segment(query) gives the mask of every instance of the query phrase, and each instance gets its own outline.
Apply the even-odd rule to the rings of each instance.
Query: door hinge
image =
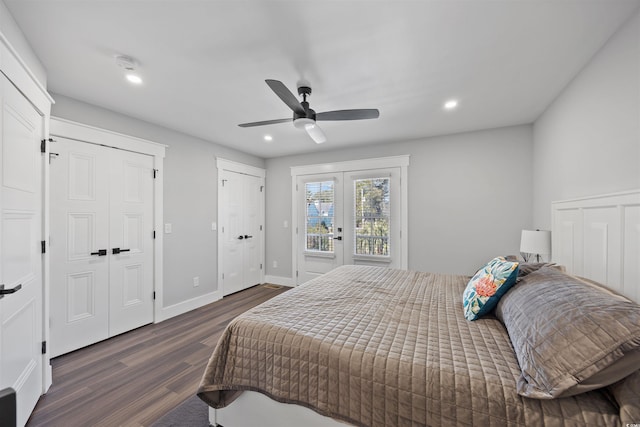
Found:
[[[154,301],[156,298],[156,293],[157,292],[153,291],[153,295],[152,296]]]
[[[159,170],[154,168],[153,171],[153,178],[156,179],[158,171]]]
[[[263,230],[263,226],[261,224],[259,227],[260,232],[261,231]]]
[[[45,153],[46,151],[46,143],[49,142],[54,142],[55,140],[51,138],[47,138],[49,139],[42,139],[41,142],[40,149],[41,153]]]
[[[41,354],[46,354],[47,350],[47,342],[45,341],[44,340],[41,344]]]
[[[296,277],[298,277],[298,274],[299,276],[297,269],[296,271]]]
[[[296,234],[298,234],[298,227],[296,227]]]
[[[156,239],[156,232],[154,229],[153,234],[153,239]]]
[[[260,264],[260,270],[262,270],[263,266],[263,264]]]
[[[298,191],[298,184],[296,184],[296,191]]]
[[[224,273],[222,273],[222,278],[224,281]]]
[[[223,187],[225,186],[225,182],[229,180],[226,179],[222,179],[221,182]]]
[[[42,240],[44,241],[41,241],[41,252],[42,254],[46,253],[46,241]]]

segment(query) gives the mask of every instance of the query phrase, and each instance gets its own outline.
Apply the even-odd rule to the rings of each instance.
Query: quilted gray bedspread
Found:
[[[321,414],[357,425],[376,426],[506,426],[614,426],[621,424],[617,405],[603,391],[593,391],[572,397],[549,400],[529,399],[516,394],[516,384],[520,371],[509,337],[503,325],[494,317],[471,322],[464,319],[461,299],[468,277],[357,266],[344,266],[285,293],[244,313],[229,324],[209,361],[198,392],[200,397],[216,409],[230,404],[239,391],[250,390],[261,392],[278,401],[306,406]]]

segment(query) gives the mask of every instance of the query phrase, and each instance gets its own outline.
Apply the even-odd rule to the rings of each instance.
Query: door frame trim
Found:
[[[298,249],[297,233],[299,226],[298,221],[297,190],[296,186],[299,176],[337,172],[350,172],[374,169],[380,169],[400,167],[401,225],[401,257],[400,264],[402,269],[408,269],[408,168],[410,161],[410,155],[403,155],[328,163],[298,166],[291,166],[292,185],[291,190],[292,212],[291,242],[292,252],[292,268],[291,275],[294,286],[298,285],[296,273],[298,269],[297,261]]]
[[[220,233],[220,219],[224,218],[225,210],[222,201],[222,189],[223,185],[220,177],[222,171],[226,171],[248,175],[257,177],[262,179],[262,184],[265,191],[262,192],[259,215],[262,227],[261,234],[260,256],[262,267],[260,274],[260,283],[264,283],[266,266],[265,261],[265,201],[266,187],[265,183],[266,175],[266,170],[261,168],[229,160],[220,157],[216,157],[217,179],[217,275],[220,295],[224,295],[222,272],[223,265],[224,243]]]
[[[153,183],[153,193],[154,197],[153,210],[153,225],[156,232],[154,242],[154,268],[153,287],[156,297],[153,301],[154,324],[167,318],[163,313],[163,189],[163,163],[166,149],[166,145],[100,128],[61,118],[52,116],[50,120],[50,136],[54,138],[57,136],[86,143],[97,144],[151,156],[153,157],[153,168],[158,172]]]

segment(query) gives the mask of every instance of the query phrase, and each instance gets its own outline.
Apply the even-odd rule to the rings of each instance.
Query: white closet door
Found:
[[[261,277],[261,271],[262,255],[261,251],[262,243],[262,232],[260,231],[261,217],[261,194],[263,182],[262,178],[248,175],[243,175],[243,190],[244,198],[242,218],[244,232],[243,265],[243,288],[247,288],[260,283]]]
[[[15,293],[4,295],[0,301],[0,390],[10,386],[16,391],[17,403],[17,425],[24,425],[43,391],[43,376],[41,347],[42,335],[42,263],[40,242],[42,238],[42,157],[39,148],[43,133],[43,119],[29,102],[4,76],[0,75],[1,118],[0,123],[0,206],[1,210],[0,233],[0,282],[6,290],[14,289]]]
[[[259,177],[223,170],[220,175],[224,183],[221,190],[224,215],[221,219],[223,246],[222,287],[224,295],[228,295],[260,283],[261,279],[262,255],[262,237],[263,233],[261,229],[263,179]]]
[[[243,188],[244,182],[242,174],[227,171],[223,171],[220,178],[223,180],[222,193],[222,202],[224,206],[225,217],[221,219],[222,233],[224,256],[223,260],[224,264],[222,268],[223,274],[223,295],[228,295],[244,289],[243,275],[244,265],[243,253],[244,243],[243,206],[244,199]]]
[[[148,156],[67,139],[61,137],[51,145],[51,151],[58,154],[51,163],[51,356],[54,357],[149,323],[153,322],[153,203],[152,158]]]
[[[51,213],[51,301],[51,358],[108,338],[109,251],[109,161],[107,148],[61,138],[51,144],[50,151],[59,155],[52,158],[50,169]]]
[[[141,326],[153,322],[153,160],[150,156],[118,150],[108,149],[110,153],[110,227],[109,262],[110,266],[109,325],[109,335],[113,336]]]

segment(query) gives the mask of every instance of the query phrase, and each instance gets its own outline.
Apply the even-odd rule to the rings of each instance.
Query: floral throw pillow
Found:
[[[492,260],[475,274],[469,282],[463,294],[463,305],[465,318],[468,320],[475,320],[488,313],[494,308],[500,299],[516,282],[518,275],[518,262],[507,261],[502,257],[497,257]]]

